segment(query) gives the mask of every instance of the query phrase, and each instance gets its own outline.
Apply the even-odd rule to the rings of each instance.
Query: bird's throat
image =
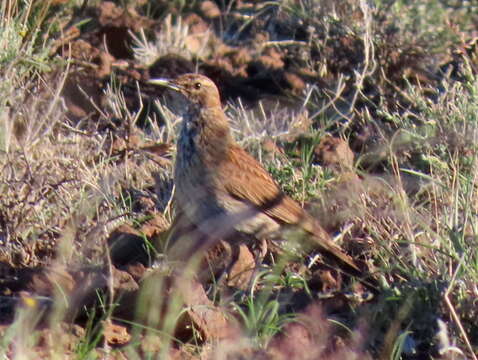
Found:
[[[224,158],[233,141],[228,121],[225,115],[220,107],[216,108],[202,109],[192,109],[184,114],[182,127],[178,143],[178,159],[187,162],[192,161],[202,163],[206,166],[210,166],[213,164],[219,164]]]

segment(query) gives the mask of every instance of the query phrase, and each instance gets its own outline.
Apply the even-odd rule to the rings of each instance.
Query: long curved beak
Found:
[[[154,85],[158,85],[166,87],[175,91],[181,92],[181,87],[174,82],[173,80],[164,78],[158,78],[156,79],[151,79],[147,82]]]

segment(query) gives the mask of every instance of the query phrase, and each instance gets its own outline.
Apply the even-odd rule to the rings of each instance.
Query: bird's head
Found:
[[[151,79],[149,83],[166,87],[180,93],[192,104],[198,106],[205,108],[220,107],[221,104],[219,92],[214,82],[205,76],[197,74],[185,74],[173,79],[166,79],[162,78],[158,79]]]

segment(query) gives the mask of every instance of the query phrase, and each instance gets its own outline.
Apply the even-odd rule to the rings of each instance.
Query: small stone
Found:
[[[326,136],[314,150],[315,154],[318,158],[319,162],[326,167],[337,170],[349,170],[353,168],[354,154],[348,145],[344,140],[330,136]]]
[[[228,286],[238,289],[247,290],[249,286],[251,279],[254,274],[254,270],[256,265],[254,257],[245,244],[239,244],[237,251],[237,258],[230,268],[228,275]]]

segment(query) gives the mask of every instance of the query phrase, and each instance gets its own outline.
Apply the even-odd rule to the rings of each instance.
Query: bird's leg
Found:
[[[259,241],[256,257],[256,268],[258,268],[263,261],[267,253],[268,249],[268,242],[266,238],[260,238]]]

